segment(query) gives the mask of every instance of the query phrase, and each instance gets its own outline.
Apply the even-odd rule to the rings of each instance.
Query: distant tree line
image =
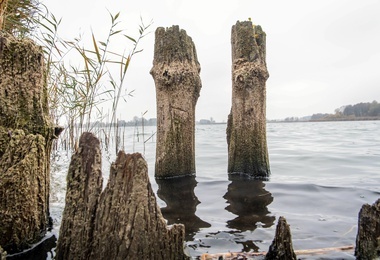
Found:
[[[100,121],[96,121],[91,123],[91,126],[96,127],[108,127],[112,126],[116,127],[133,126],[143,126],[141,125],[148,126],[155,126],[157,123],[157,119],[155,118],[146,119],[142,117],[139,117],[135,116],[132,121],[118,120],[114,123],[108,123]]]
[[[320,113],[312,115],[310,121],[333,120],[353,120],[358,119],[356,120],[371,119],[380,119],[380,104],[375,100],[372,102],[363,103],[359,103],[352,105],[347,105],[340,108],[335,109],[335,114],[324,114]]]
[[[376,101],[371,102],[373,103],[357,103],[359,104],[345,106],[342,114],[345,116],[365,117],[380,117],[380,104]]]

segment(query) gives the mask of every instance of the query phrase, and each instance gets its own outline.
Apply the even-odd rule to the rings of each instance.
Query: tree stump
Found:
[[[188,259],[183,249],[185,230],[183,225],[175,225],[168,227],[162,215],[149,181],[146,162],[140,154],[125,154],[122,150],[118,155],[116,161],[112,164],[108,183],[103,192],[99,193],[101,185],[100,179],[99,144],[96,138],[87,133],[82,136],[77,153],[73,157],[70,167],[66,202],[59,239],[56,259]]]
[[[267,178],[270,173],[266,137],[266,81],[269,76],[266,66],[266,35],[263,31],[260,26],[253,26],[250,21],[242,22],[238,22],[232,28],[231,45],[232,43],[232,105],[230,114],[228,118],[227,131],[228,155],[228,173],[232,174],[237,173],[243,173],[258,178]]]
[[[102,190],[101,153],[99,140],[92,133],[83,133],[80,139],[78,148],[74,155],[72,156],[68,172],[65,206],[60,229],[60,234],[57,246],[56,260],[75,259],[87,259],[91,252],[91,245],[93,238],[96,211],[100,194]]]
[[[55,131],[52,123],[49,118],[47,92],[45,81],[43,53],[42,48],[35,45],[31,40],[25,39],[19,40],[0,31],[0,175],[0,244],[9,254],[26,248],[30,244],[38,241],[45,233],[50,224],[49,217],[49,188],[50,182],[49,167],[51,147]]]
[[[355,253],[356,259],[378,259],[380,256],[380,199],[378,199],[372,206],[368,204],[364,204],[361,209],[359,213],[358,226],[358,231],[356,239],[356,244]]]
[[[296,260],[297,258],[295,253],[294,252],[292,242],[291,234],[289,226],[286,221],[285,217],[280,217],[277,225],[274,239],[266,255],[265,259],[272,260]]]
[[[154,79],[156,87],[157,111],[157,138],[155,172],[155,178],[162,178],[195,174],[195,142],[194,138],[195,130],[195,107],[201,90],[200,67],[197,57],[195,46],[191,38],[187,35],[185,30],[180,30],[178,26],[173,26],[166,29],[159,27],[155,33],[155,45],[153,67],[150,72]]]

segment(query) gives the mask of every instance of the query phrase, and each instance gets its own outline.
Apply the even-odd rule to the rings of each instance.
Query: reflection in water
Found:
[[[21,253],[10,255],[8,255],[6,259],[9,260],[41,260],[52,259],[55,254],[54,252],[53,252],[56,246],[57,239],[55,235],[51,235],[50,237],[47,237],[42,241],[36,245],[32,248]]]
[[[192,240],[195,234],[199,229],[212,226],[195,215],[197,205],[201,203],[195,195],[194,190],[197,184],[194,176],[187,176],[183,177],[168,179],[156,179],[158,186],[157,196],[168,205],[160,209],[164,217],[164,218],[168,220],[168,224],[181,223],[185,225],[186,239],[188,241]]]
[[[242,176],[231,176],[230,177],[231,182],[228,187],[228,190],[224,197],[229,205],[224,209],[238,216],[235,219],[227,221],[227,226],[232,229],[236,229],[240,231],[253,231],[259,226],[266,228],[274,225],[275,217],[270,215],[267,207],[273,200],[272,194],[265,189],[265,183],[261,180],[249,179]]]

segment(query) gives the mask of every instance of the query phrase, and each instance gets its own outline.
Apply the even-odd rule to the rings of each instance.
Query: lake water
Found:
[[[149,169],[151,184],[158,197],[158,202],[168,223],[184,223],[187,231],[187,250],[194,257],[209,253],[267,251],[273,239],[278,218],[284,216],[291,228],[294,249],[312,249],[355,245],[358,213],[364,203],[373,204],[380,196],[380,121],[355,122],[275,123],[267,123],[267,137],[271,171],[270,181],[261,181],[237,178],[230,179],[227,172],[226,124],[204,125],[196,125],[196,177],[156,181],[154,177],[155,135],[143,145],[143,139],[148,139],[156,130],[154,126],[144,128],[145,135],[136,136],[137,130],[141,133],[141,129],[130,127],[122,129],[125,136],[124,145],[127,152],[137,151],[145,154]],[[62,153],[52,165],[51,214],[54,221],[54,228],[51,234],[58,235],[63,208],[66,185],[65,181],[69,162],[69,158]],[[354,259],[353,253],[334,253],[326,257],[330,259]],[[114,156],[104,154],[103,169],[106,182],[110,163]]]

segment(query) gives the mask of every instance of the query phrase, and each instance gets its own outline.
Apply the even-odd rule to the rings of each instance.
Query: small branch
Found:
[[[352,253],[354,252],[354,248],[353,244],[348,246],[336,247],[323,248],[319,249],[313,249],[295,250],[296,256],[311,255],[320,255],[327,254],[333,252],[348,252]],[[201,256],[201,260],[211,260],[218,259],[222,256],[224,260],[235,259],[240,259],[236,257],[249,257],[253,258],[257,256],[264,256],[268,253],[266,252],[252,252],[248,253],[226,253],[208,254],[204,254]]]

